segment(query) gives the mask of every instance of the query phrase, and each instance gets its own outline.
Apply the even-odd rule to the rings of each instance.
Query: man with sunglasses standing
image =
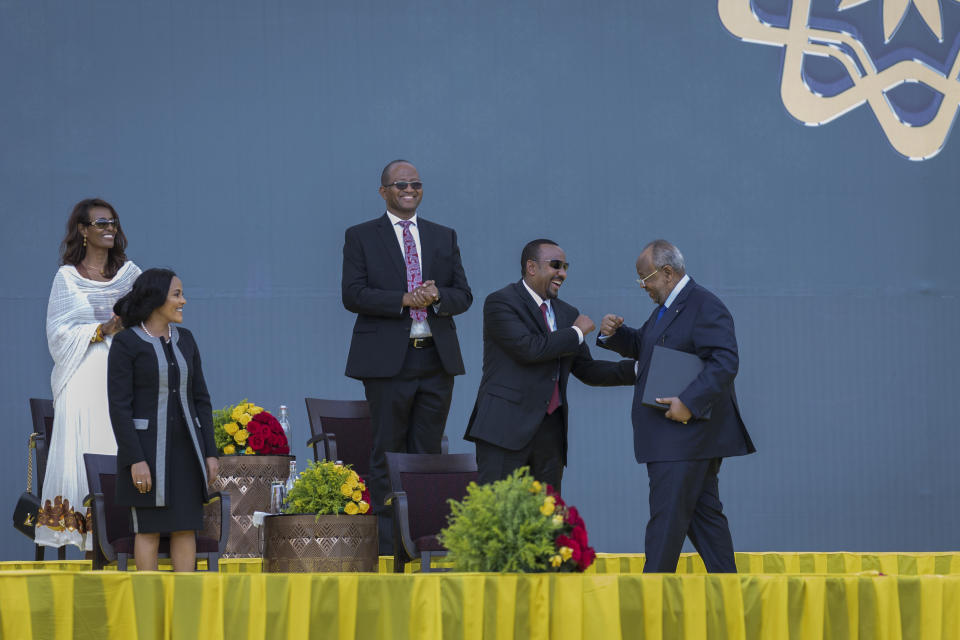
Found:
[[[597,345],[636,360],[638,368],[632,414],[636,461],[648,465],[650,518],[645,532],[645,572],[675,572],[685,537],[690,538],[710,572],[736,572],[732,539],[719,497],[718,474],[722,458],[749,454],[756,450],[741,418],[733,386],[738,369],[738,352],[733,320],[725,305],[713,294],[696,283],[686,274],[683,256],[675,246],[663,239],[648,243],[636,261],[637,280],[657,306],[640,330],[624,326],[622,317],[610,314],[602,319]],[[703,369],[696,379],[675,397],[656,398],[662,409],[640,403],[655,345],[695,354],[703,361]]]
[[[591,319],[557,297],[569,267],[564,251],[552,240],[538,239],[527,244],[520,255],[522,279],[491,294],[485,300],[483,312],[483,374],[476,401],[464,438],[475,442],[480,482],[485,483],[503,479],[519,467],[528,466],[534,477],[560,491],[563,469],[566,464],[568,423],[567,382],[571,373],[585,383],[595,386],[633,385],[634,379],[633,361],[625,360],[618,363],[593,359],[583,338],[596,327]]]
[[[362,380],[371,415],[373,441],[368,482],[378,521],[381,554],[392,554],[392,525],[389,511],[382,503],[389,489],[385,452],[441,453],[441,441],[451,401],[455,375],[465,373],[453,317],[468,310],[473,298],[463,269],[455,230],[420,218],[416,213],[423,196],[423,184],[415,167],[405,160],[394,160],[382,170],[379,192],[387,207],[383,216],[346,229],[343,253],[342,296],[345,309],[357,314],[346,367],[346,376]]]

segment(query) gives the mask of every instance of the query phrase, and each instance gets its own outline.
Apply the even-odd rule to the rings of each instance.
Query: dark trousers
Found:
[[[645,537],[645,561],[644,572],[675,572],[685,538],[689,537],[703,560],[708,571],[712,573],[736,573],[736,569],[732,539],[719,497],[718,474],[722,458],[700,460],[648,463],[650,515]]]
[[[385,453],[390,452],[440,454],[443,433],[451,401],[454,379],[444,371],[435,348],[416,349],[410,347],[399,375],[392,378],[373,378],[364,380],[365,395],[370,407],[373,441],[368,482],[374,511],[378,516],[380,555],[393,554],[391,510],[382,503],[390,490]]]
[[[560,493],[564,462],[563,456],[565,440],[561,410],[557,410],[553,414],[545,416],[533,438],[526,446],[517,451],[507,449],[482,441],[476,442],[479,483],[483,484],[503,479],[522,466],[528,466],[532,476],[540,482],[552,485],[556,491]]]

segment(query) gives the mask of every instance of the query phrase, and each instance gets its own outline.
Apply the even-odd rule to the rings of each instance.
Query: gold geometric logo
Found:
[[[943,7],[940,0],[833,0],[831,5],[813,0],[792,0],[786,4],[785,15],[766,16],[756,0],[718,0],[718,13],[726,30],[745,42],[783,47],[780,93],[786,110],[794,117],[809,126],[821,126],[865,104],[872,110],[893,149],[910,160],[924,160],[935,156],[944,147],[960,106],[960,24],[955,6]],[[829,91],[818,86],[809,69],[814,65],[832,65],[833,82]],[[923,107],[912,110],[902,105],[902,96],[923,96]],[[853,14],[870,16],[869,30],[851,22]],[[901,29],[909,17],[912,30]],[[944,8],[949,8],[951,21],[946,22]],[[960,0],[942,0],[951,4]]]

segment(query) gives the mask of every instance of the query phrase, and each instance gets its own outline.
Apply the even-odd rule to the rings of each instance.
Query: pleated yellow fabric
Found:
[[[150,640],[157,638],[210,639],[315,638],[426,640],[604,640],[622,638],[790,639],[848,638],[960,640],[960,575],[904,575],[804,573],[722,575],[696,574],[418,574],[412,575],[211,573],[51,571],[0,570],[0,634],[5,640],[18,638]],[[919,572],[937,565],[900,560],[890,564],[900,570]]]
[[[837,574],[892,575],[941,575],[960,574],[960,552],[878,553],[828,552],[742,552],[735,555],[739,574]],[[644,554],[618,554],[600,553],[591,567],[587,570],[587,574],[632,574],[643,573]],[[85,571],[90,569],[90,562],[81,560],[39,562],[0,562],[0,571],[34,570],[53,571]],[[220,573],[261,573],[261,559],[220,559]],[[698,554],[682,554],[676,573],[683,574],[707,574],[705,567]],[[377,570],[382,574],[392,573],[393,561],[390,556],[382,556]],[[419,561],[406,564],[406,573],[416,573],[419,569]],[[161,569],[169,569],[169,560],[160,559]],[[116,571],[116,566],[109,566],[106,571]],[[205,569],[205,561],[200,561],[201,569]]]

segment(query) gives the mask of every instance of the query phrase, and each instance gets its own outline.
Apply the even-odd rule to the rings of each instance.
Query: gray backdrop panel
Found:
[[[64,223],[74,202],[96,194],[116,205],[129,239],[129,254],[141,267],[172,266],[183,276],[188,300],[185,323],[198,337],[215,406],[250,398],[272,409],[289,404],[300,464],[308,457],[304,397],[362,398],[362,385],[342,375],[354,317],[341,307],[339,284],[343,230],[384,211],[377,190],[380,167],[395,156],[413,160],[426,183],[422,216],[457,228],[475,305],[457,321],[468,374],[457,379],[447,432],[454,452],[473,451],[461,438],[480,378],[482,298],[519,276],[519,252],[526,240],[545,235],[561,243],[573,265],[561,295],[595,319],[616,311],[638,326],[652,309],[636,283],[633,262],[645,241],[666,236],[684,250],[691,275],[724,298],[736,319],[741,350],[740,403],[760,453],[724,463],[720,486],[739,550],[955,550],[959,490],[953,463],[960,440],[951,418],[960,354],[955,329],[960,279],[951,257],[958,237],[958,141],[927,162],[908,162],[894,152],[864,107],[820,128],[806,128],[787,115],[778,98],[780,51],[740,42],[724,31],[713,3],[576,2],[485,3],[413,0],[402,7],[381,2],[110,2],[66,3],[0,2],[0,177],[3,273],[0,405],[6,415],[0,471],[0,502],[10,509],[23,487],[29,397],[50,397],[44,315]],[[598,551],[641,552],[646,518],[646,472],[632,460],[631,389],[595,389],[571,383],[571,451],[565,497],[581,508]],[[28,541],[8,527],[0,529],[0,560],[31,557]]]

